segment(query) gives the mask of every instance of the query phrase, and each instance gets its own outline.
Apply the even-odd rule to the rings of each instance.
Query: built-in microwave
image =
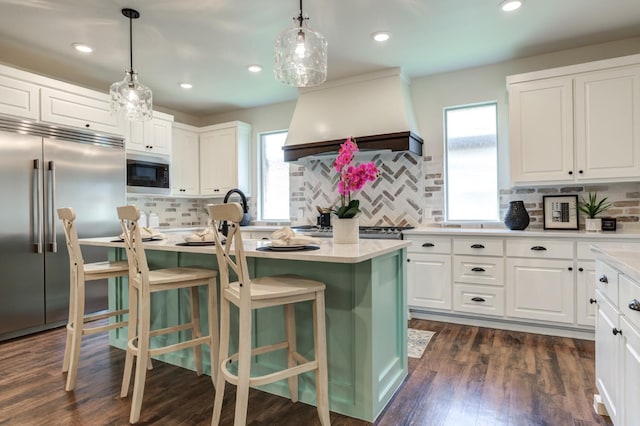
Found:
[[[142,154],[126,154],[126,168],[127,192],[155,194],[170,194],[170,176],[169,172],[170,168],[169,159],[166,157],[155,156]]]

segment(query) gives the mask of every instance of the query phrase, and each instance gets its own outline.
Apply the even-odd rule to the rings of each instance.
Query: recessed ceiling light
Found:
[[[73,43],[72,45],[75,50],[82,53],[91,53],[93,52],[93,48],[92,47],[85,44],[79,43]]]
[[[375,41],[379,42],[383,42],[388,40],[391,36],[391,34],[387,32],[376,32],[371,35],[371,36]]]
[[[262,70],[262,66],[256,64],[252,64],[252,65],[247,66],[248,71],[249,71],[253,73],[257,73],[261,71]]]
[[[190,83],[182,82],[184,83],[179,83],[179,86],[184,89],[190,89],[194,86]]]
[[[501,1],[500,6],[503,11],[508,12],[513,11],[518,9],[523,5],[524,1],[525,0],[506,0],[502,2]]]

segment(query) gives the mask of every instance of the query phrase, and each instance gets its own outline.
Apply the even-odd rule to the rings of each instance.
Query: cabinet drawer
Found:
[[[595,282],[596,289],[601,291],[609,300],[614,306],[618,306],[618,289],[619,285],[618,278],[618,271],[602,261],[596,261]]]
[[[620,241],[577,241],[577,258],[587,260],[595,260],[595,255],[591,250],[591,246],[594,245],[600,247],[604,249],[619,249],[640,250],[640,243],[636,242]]]
[[[504,316],[504,289],[492,286],[454,284],[454,310],[459,312],[476,313],[486,315]]]
[[[502,286],[504,283],[504,262],[503,258],[473,256],[454,256],[454,281],[473,284],[495,285]]]
[[[574,245],[573,241],[543,240],[532,239],[530,240],[507,240],[507,255],[511,257],[542,258],[572,259],[574,256]]]
[[[455,238],[453,244],[454,254],[471,255],[494,256],[503,256],[504,250],[504,241],[501,239],[475,238],[469,238],[461,239]]]
[[[411,240],[411,246],[408,247],[408,252],[421,253],[434,253],[447,254],[451,252],[451,238],[435,236],[412,236],[406,239]]]
[[[640,329],[640,284],[630,279],[624,275],[619,275],[619,306],[621,313],[625,315],[635,326]]]

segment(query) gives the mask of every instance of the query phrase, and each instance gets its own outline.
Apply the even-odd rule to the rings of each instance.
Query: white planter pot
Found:
[[[589,218],[585,219],[585,231],[588,232],[601,232],[602,230],[602,222],[600,218]]]
[[[333,244],[357,244],[359,241],[359,220],[357,217],[345,219],[334,217],[332,221]]]

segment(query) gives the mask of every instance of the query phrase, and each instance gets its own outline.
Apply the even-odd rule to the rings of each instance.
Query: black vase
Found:
[[[524,205],[523,201],[511,201],[507,210],[505,214],[504,221],[505,225],[511,230],[524,230],[529,225],[530,219],[527,211]]]

